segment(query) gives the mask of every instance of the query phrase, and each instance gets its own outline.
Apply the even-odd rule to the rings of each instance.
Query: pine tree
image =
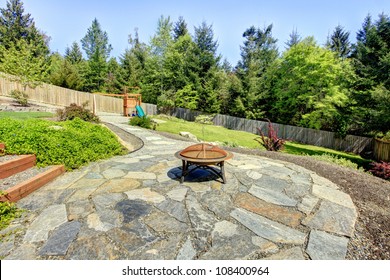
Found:
[[[297,31],[296,29],[292,29],[294,30],[290,33],[289,37],[290,37],[288,41],[284,44],[286,44],[286,48],[288,49],[297,44],[301,41],[301,37]]]
[[[339,57],[344,58],[348,57],[350,53],[351,49],[351,44],[349,40],[349,37],[350,33],[345,31],[343,27],[339,25],[335,27],[335,29],[331,36],[329,37],[328,38],[326,45],[328,48],[338,54]]]
[[[68,47],[66,48],[65,53],[65,59],[67,59],[70,63],[75,64],[77,64],[83,61],[83,57],[78,43],[77,42],[73,42],[70,48]]]
[[[82,47],[86,54],[88,59],[88,69],[86,75],[86,81],[85,90],[90,91],[98,91],[102,89],[107,75],[107,61],[111,52],[112,48],[108,41],[108,36],[106,32],[102,30],[100,24],[96,18],[95,18],[92,23],[91,27],[87,31],[86,35],[81,39]]]
[[[22,39],[26,41],[29,45],[30,41],[34,46],[32,51],[34,56],[47,56],[49,52],[48,44],[49,38],[40,32],[38,30],[35,26],[34,20],[29,13],[24,13],[24,9],[22,1],[18,0],[7,1],[7,8],[0,8],[0,44],[4,46],[6,50],[11,47],[19,47],[18,41]]]
[[[175,41],[179,39],[180,37],[185,35],[189,33],[188,31],[187,24],[181,15],[178,20],[175,24],[173,28],[173,36]]]

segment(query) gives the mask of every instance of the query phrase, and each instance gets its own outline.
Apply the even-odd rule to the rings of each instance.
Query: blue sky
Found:
[[[214,34],[219,44],[218,52],[234,66],[240,58],[240,46],[243,42],[242,33],[252,25],[262,28],[273,23],[273,35],[278,41],[279,50],[283,52],[286,41],[294,28],[302,37],[314,36],[319,44],[324,44],[328,36],[338,24],[343,25],[345,29],[351,33],[350,40],[355,41],[356,33],[361,27],[364,19],[369,12],[375,21],[380,13],[390,14],[390,0],[333,0],[321,1],[297,0],[293,1],[283,0],[226,0],[222,1],[212,0],[164,0],[104,0],[23,0],[25,11],[31,14],[35,21],[37,27],[51,37],[50,48],[63,54],[66,47],[71,45],[75,40],[80,44],[80,39],[84,37],[94,18],[98,19],[104,31],[108,33],[109,41],[113,48],[111,56],[119,57],[128,46],[128,34],[134,34],[134,29],[138,28],[140,39],[148,44],[157,27],[157,22],[160,16],[169,16],[174,22],[182,15],[188,25],[189,31],[193,34],[194,26],[198,26],[204,21],[213,25]],[[0,7],[4,8],[6,1],[0,0]]]

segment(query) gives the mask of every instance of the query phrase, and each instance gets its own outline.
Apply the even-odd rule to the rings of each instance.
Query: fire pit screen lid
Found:
[[[200,144],[195,144],[190,146],[186,148],[180,152],[180,155],[187,158],[198,159],[222,159],[227,157],[228,153],[225,151],[217,147],[217,146],[206,143],[198,143]]]

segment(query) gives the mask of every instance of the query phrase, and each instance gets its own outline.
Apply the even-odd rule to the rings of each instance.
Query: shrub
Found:
[[[10,94],[12,98],[14,98],[18,104],[20,104],[22,106],[27,106],[28,104],[28,96],[24,91],[16,90],[12,90]]]
[[[89,110],[85,108],[88,104],[88,102],[85,102],[80,106],[74,103],[71,104],[63,109],[58,109],[57,112],[57,116],[59,121],[72,120],[76,118],[80,118],[82,120],[89,122],[96,122],[96,123],[100,122],[99,118]]]
[[[5,202],[0,202],[0,230],[4,229],[5,228],[9,225],[12,220],[21,216],[22,210],[18,209],[15,204],[7,201]],[[5,193],[0,191],[0,195],[4,195]]]
[[[0,119],[0,142],[6,143],[6,154],[35,154],[37,158],[37,165],[42,166],[64,164],[67,170],[79,168],[81,166],[100,159],[104,159],[116,155],[122,155],[126,152],[123,147],[118,141],[115,135],[109,130],[102,126],[83,121],[78,118],[60,123],[46,120],[36,119],[19,120],[7,118]]]
[[[363,168],[359,168],[358,164],[355,163],[345,158],[339,157],[338,156],[327,153],[323,153],[325,154],[317,155],[308,155],[319,160],[337,164],[338,165],[351,168],[357,170],[364,170]]]
[[[211,115],[199,115],[195,118],[195,122],[198,123],[212,125],[213,123],[213,116]]]
[[[268,136],[266,137],[260,128],[256,128],[258,129],[260,135],[260,139],[256,138],[254,139],[258,142],[264,147],[265,147],[267,151],[278,151],[284,148],[285,140],[278,138],[277,133],[273,127],[271,122],[268,119]]]
[[[390,180],[390,162],[386,163],[388,162],[380,161],[382,162],[376,162],[369,164],[373,167],[368,171],[370,172],[374,175],[378,177],[382,178],[386,180]]]
[[[132,117],[129,122],[130,125],[135,126],[144,127],[142,128],[150,129],[152,126],[152,121],[150,117],[146,116],[141,117],[135,116],[136,117]]]

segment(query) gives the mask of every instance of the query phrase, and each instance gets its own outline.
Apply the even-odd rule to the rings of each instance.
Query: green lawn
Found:
[[[0,111],[0,119],[3,118],[21,119],[40,118],[50,118],[54,116],[55,114],[48,112],[20,112],[4,111]]]
[[[163,120],[166,122],[158,124],[156,130],[177,134],[182,131],[186,131],[192,133],[199,139],[209,142],[213,142],[217,141],[222,143],[226,146],[239,146],[254,149],[266,150],[255,140],[259,136],[248,132],[231,130],[220,126],[207,125],[203,125],[199,123],[185,121],[177,118],[160,116],[153,116],[153,118]],[[371,161],[364,159],[357,155],[338,151],[326,148],[292,142],[288,141],[282,151],[289,154],[316,156],[319,159],[335,162],[340,164],[337,159],[340,158],[345,161],[349,161],[355,164],[359,167],[367,167]]]

